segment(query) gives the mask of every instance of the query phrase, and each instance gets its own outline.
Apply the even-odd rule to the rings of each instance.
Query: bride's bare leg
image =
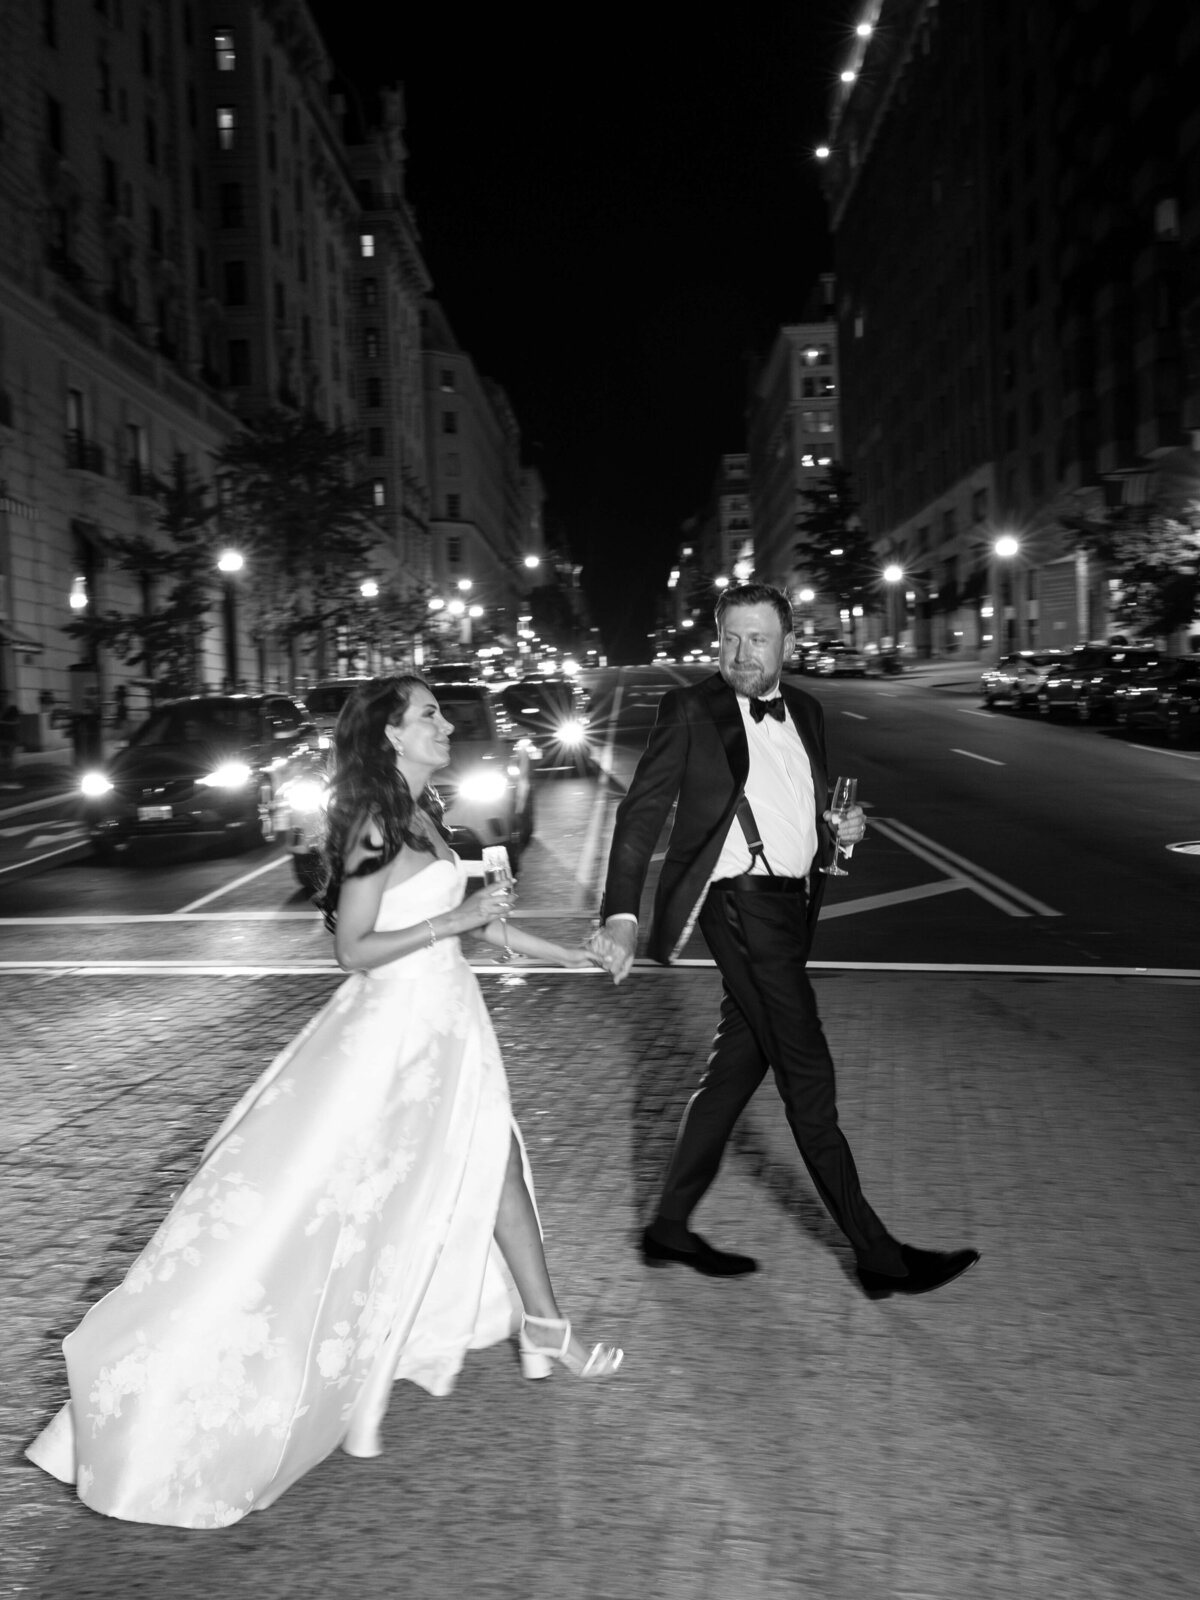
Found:
[[[513,1136],[494,1231],[494,1235],[514,1279],[526,1316],[562,1320],[552,1286],[535,1209],[525,1183],[520,1148]],[[533,1328],[530,1333],[536,1343],[557,1346],[560,1340],[551,1331]],[[571,1349],[579,1360],[586,1359],[586,1350],[572,1332]]]
[[[542,1239],[533,1203],[525,1183],[519,1146],[514,1136],[510,1144],[510,1150],[494,1233],[515,1282],[527,1315],[554,1318],[561,1316],[555,1297],[545,1257]]]

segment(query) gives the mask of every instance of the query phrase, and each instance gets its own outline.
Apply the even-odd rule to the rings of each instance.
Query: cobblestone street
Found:
[[[96,1516],[19,1454],[66,1393],[59,1342],[147,1239],[224,1112],[335,985],[334,977],[7,975],[0,982],[7,1025],[0,1191],[5,1217],[0,1592],[46,1600],[341,1596],[518,1600],[929,1600],[1177,1600],[1195,1582],[1198,1482],[1196,1148],[1200,1125],[1194,985],[1134,980],[823,973],[815,981],[840,1074],[842,1116],[871,1200],[900,1237],[925,1246],[977,1245],[984,1259],[964,1280],[927,1299],[867,1302],[853,1278],[851,1257],[814,1197],[769,1083],[750,1108],[698,1224],[714,1241],[760,1257],[758,1276],[728,1283],[642,1267],[634,1246],[714,1022],[718,988],[711,970],[640,971],[616,993],[597,975],[532,976],[520,987],[483,975],[530,1152],[559,1296],[586,1335],[624,1343],[627,1366],[612,1384],[523,1383],[509,1346],[473,1355],[449,1400],[397,1387],[379,1460],[328,1459],[270,1509],[225,1531],[196,1533],[118,1523]]]

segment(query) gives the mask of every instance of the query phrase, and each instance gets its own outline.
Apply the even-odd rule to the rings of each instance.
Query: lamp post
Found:
[[[1007,641],[1006,637],[1007,627],[1005,589],[1005,569],[1019,553],[1019,542],[1013,535],[1007,534],[996,538],[993,547],[993,582],[992,586],[993,628],[996,662],[1000,661],[1006,653]]]
[[[893,648],[898,654],[900,645],[900,627],[898,597],[900,592],[899,587],[904,578],[904,570],[898,563],[892,562],[885,567],[882,575],[888,586],[888,616]]]
[[[239,675],[239,660],[234,576],[244,568],[244,558],[238,550],[225,549],[220,556],[216,565],[223,576],[223,615],[226,683],[229,691],[237,690]]]

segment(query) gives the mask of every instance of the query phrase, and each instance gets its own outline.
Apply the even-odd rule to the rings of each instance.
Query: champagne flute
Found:
[[[829,808],[833,816],[836,831],[849,808],[855,805],[857,800],[857,779],[839,776],[834,783],[830,799]],[[835,842],[834,856],[831,864],[821,869],[829,876],[847,876],[847,872],[836,863],[839,852],[848,860],[851,856],[854,848],[853,842],[842,844],[839,837]]]
[[[485,884],[498,884],[513,885],[513,876],[507,849],[503,846],[484,846],[482,852]],[[503,951],[497,951],[497,959],[503,962],[510,962],[515,958],[509,942],[507,917],[503,915],[500,919],[504,941]],[[524,983],[525,979],[509,974],[504,981],[513,985]]]

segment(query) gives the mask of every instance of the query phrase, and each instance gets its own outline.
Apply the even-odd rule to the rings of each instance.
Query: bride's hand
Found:
[[[511,883],[497,882],[481,889],[466,897],[457,909],[462,920],[463,931],[484,927],[498,918],[504,917],[511,910],[515,894]]]

